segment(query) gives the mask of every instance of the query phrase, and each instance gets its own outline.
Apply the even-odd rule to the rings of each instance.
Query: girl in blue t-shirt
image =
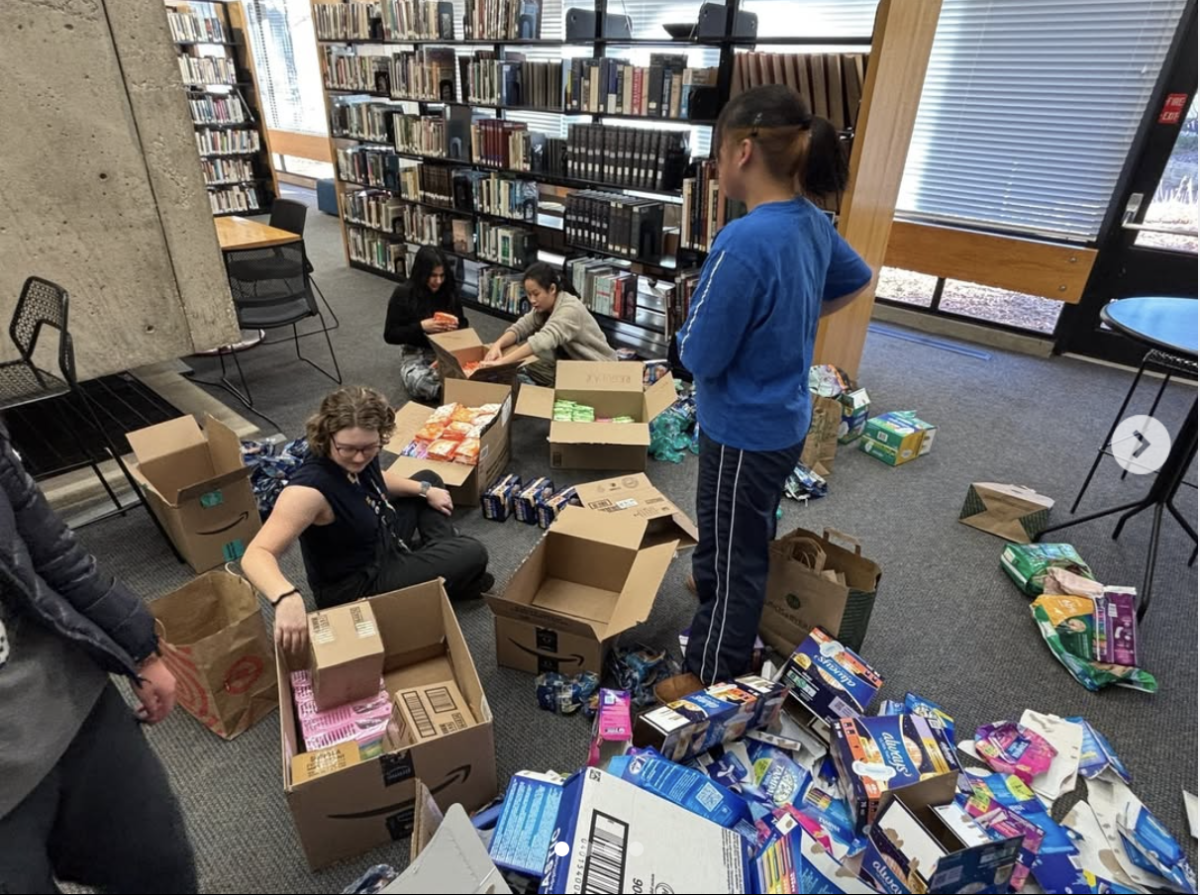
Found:
[[[795,92],[780,84],[743,92],[725,107],[716,126],[718,173],[725,196],[745,202],[750,213],[726,225],[715,239],[694,294],[688,319],[677,335],[680,362],[694,375],[701,444],[697,499],[700,539],[692,562],[700,606],[692,623],[685,668],[708,684],[747,672],[764,602],[769,543],[775,534],[775,513],[786,479],[799,459],[811,419],[808,380],[819,318],[849,304],[869,286],[871,270],[835,230],[828,217],[802,196],[834,193],[846,188],[847,166],[837,133],[828,121],[813,116]]]

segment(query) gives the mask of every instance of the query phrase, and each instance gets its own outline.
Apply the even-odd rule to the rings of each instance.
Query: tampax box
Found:
[[[567,781],[562,795],[554,840],[550,846],[547,870],[539,892],[548,893],[626,892],[667,893],[743,893],[757,891],[752,880],[751,846],[738,834],[633,784],[595,768],[585,768]]]
[[[485,488],[496,479],[508,464],[510,453],[510,423],[513,410],[512,390],[508,385],[451,379],[444,382],[444,402],[476,407],[496,403],[502,407],[496,417],[481,433],[478,464],[474,466],[458,463],[399,456],[389,468],[409,477],[422,470],[430,470],[440,475],[457,506],[477,505]],[[397,455],[409,445],[435,409],[415,402],[410,402],[397,410],[395,433],[385,449]]]
[[[903,715],[846,718],[833,725],[834,738],[831,753],[838,771],[843,794],[849,803],[859,829],[874,821],[883,794],[937,777],[946,793],[945,802],[953,800],[959,767],[953,746],[920,715]]]
[[[749,731],[766,728],[772,725],[780,712],[786,692],[783,686],[755,675],[746,675],[729,682],[716,684],[644,713],[635,721],[634,742],[639,747],[652,747],[665,757],[676,762],[686,761],[723,743],[739,739]]]
[[[420,744],[400,736],[398,722],[391,732],[381,756],[352,762],[344,753],[328,763],[336,768],[306,781],[293,774],[293,759],[303,751],[285,655],[277,652],[277,671],[280,687],[283,786],[296,828],[310,865],[316,869],[363,853],[378,845],[408,837],[413,829],[417,777],[424,781],[443,810],[459,802],[469,811],[479,808],[495,796],[497,787],[493,718],[470,653],[449,600],[439,580],[359,601],[371,607],[384,647],[384,682],[390,694],[453,680],[476,723]]]
[[[953,775],[949,787],[943,778],[934,779],[884,795],[868,835],[868,845],[863,858],[862,873],[884,893],[1005,893],[1017,864],[1021,848],[1021,836],[982,843],[976,836],[960,837],[937,810],[953,802]]]
[[[209,415],[202,429],[190,415],[128,433],[127,438],[138,462],[132,472],[142,487],[150,507],[185,560],[199,573],[239,559],[261,526],[261,519],[249,479],[251,472],[243,463],[240,439],[230,428]]]
[[[477,332],[469,327],[442,333],[432,333],[427,336],[438,361],[438,368],[444,381],[454,379],[469,379],[474,382],[497,383],[510,385],[514,382],[519,367],[536,359],[500,363],[486,367],[476,367],[468,373],[463,365],[476,364],[484,360],[488,346],[482,342]]]
[[[646,467],[650,437],[649,423],[674,403],[676,396],[674,380],[669,374],[647,387],[643,383],[643,365],[629,362],[603,362],[559,361],[556,368],[556,388],[523,385],[515,408],[520,415],[552,420],[555,400],[567,400],[593,407],[597,418],[633,417],[634,423],[615,423],[552,421],[549,435],[551,468],[643,471]]]
[[[914,412],[909,411],[897,412],[893,411],[868,419],[859,445],[861,450],[895,467],[931,452],[936,433],[936,427],[917,418]]]
[[[502,595],[485,597],[495,616],[497,662],[502,665],[535,674],[550,671],[571,675],[584,671],[603,673],[605,656],[617,636],[647,619],[677,546],[676,540],[644,547],[645,520],[567,506],[516,571]]]
[[[370,604],[357,602],[311,613],[308,617],[308,622],[314,701],[319,709],[328,710],[351,702],[377,696],[384,665],[384,648]]]
[[[698,543],[698,531],[690,518],[655,487],[643,472],[582,484],[576,486],[576,492],[584,507],[609,514],[632,516],[646,521],[646,545],[672,540],[678,541],[680,549],[690,549]]]

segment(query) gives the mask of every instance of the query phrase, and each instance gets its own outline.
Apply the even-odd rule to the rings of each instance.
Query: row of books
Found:
[[[255,173],[252,162],[244,158],[237,157],[233,158],[207,158],[201,159],[202,171],[207,185],[218,185],[224,183],[236,183],[254,179]]]
[[[390,74],[391,56],[360,56],[351,49],[341,47],[325,46],[322,49],[325,77],[324,83],[327,89],[366,92],[377,92],[390,95]]]
[[[636,317],[639,276],[607,259],[584,257],[568,260],[564,266],[567,280],[572,286],[572,290],[593,313],[632,322]]]
[[[398,151],[438,158],[447,157],[447,118],[439,115],[412,115],[401,113],[394,113],[393,119],[394,145]]]
[[[342,197],[342,212],[345,223],[356,224],[391,233],[397,232],[397,227],[402,226],[402,218],[403,202],[385,190],[362,190],[344,193]]]
[[[260,148],[260,136],[258,130],[244,129],[227,129],[223,130],[201,130],[194,133],[198,152],[203,156],[213,156],[257,153]]]
[[[471,122],[471,157],[477,164],[512,170],[531,171],[533,149],[540,136],[529,131],[526,123],[499,119],[476,119]]]
[[[535,39],[540,36],[541,16],[541,0],[465,0],[465,29],[464,38],[468,40],[494,40]]]
[[[736,55],[730,96],[766,84],[785,84],[800,94],[815,115],[829,119],[838,130],[854,127],[861,102],[867,59],[864,54],[784,54],[749,52]]]
[[[637,188],[672,191],[680,187],[690,154],[687,131],[654,130],[597,124],[571,124],[569,129],[566,147],[567,177]]]
[[[178,59],[181,77],[184,83],[189,86],[230,85],[237,83],[237,72],[233,59],[221,57],[199,57],[180,55]]]
[[[348,225],[346,232],[350,258],[354,262],[399,276],[404,276],[406,272],[406,244],[384,234],[371,230]]]
[[[652,54],[650,66],[636,66],[623,59],[611,58],[584,58],[571,60],[565,80],[564,105],[567,112],[590,112],[632,115],[655,118],[689,118],[692,110],[693,91],[702,88],[715,89],[717,82],[717,68],[688,68],[686,55]]]
[[[313,22],[317,38],[323,40],[370,39],[376,35],[373,31],[372,23],[378,16],[378,3],[346,2],[337,4],[319,3],[313,4]]]
[[[596,250],[635,260],[657,262],[662,258],[664,211],[663,202],[624,195],[594,191],[571,192],[566,198],[564,220],[567,243],[578,247]]]
[[[534,182],[491,173],[460,171],[461,178],[470,184],[472,205],[478,212],[528,223],[537,223],[538,187]]]
[[[454,40],[454,3],[444,0],[383,0],[381,11],[382,17],[382,30],[386,40],[426,39]]]
[[[457,57],[452,47],[421,47],[414,51],[400,52],[392,55],[390,77],[387,93],[394,98],[454,102],[457,98],[455,80]]]
[[[688,270],[680,273],[676,278],[674,286],[667,295],[665,304],[666,314],[665,334],[669,342],[684,324],[690,310],[691,302],[700,279],[700,270]]]
[[[338,176],[341,181],[395,191],[399,191],[400,183],[401,159],[390,151],[365,148],[339,148],[335,151]]]
[[[564,65],[561,61],[551,62],[540,62],[490,58],[483,53],[476,52],[476,58],[463,60],[463,98],[469,103],[517,107],[562,108],[564,81]]]
[[[392,116],[395,111],[394,107],[379,103],[350,101],[334,103],[331,108],[331,131],[333,135],[374,142],[392,143]]]
[[[227,97],[206,96],[189,98],[189,104],[193,122],[199,124],[215,124],[242,123],[248,121],[245,109],[239,97],[231,95]]]
[[[536,235],[533,231],[514,225],[503,224],[482,220],[478,222],[476,255],[479,260],[489,261],[511,267],[524,269],[537,260],[537,244]]]
[[[522,315],[532,310],[524,290],[523,275],[505,268],[483,267],[478,272],[478,291],[476,299],[480,304],[514,315]]]
[[[694,173],[684,179],[682,187],[683,206],[681,211],[680,244],[685,249],[709,251],[717,233],[726,223],[727,203],[719,187],[717,165],[714,160],[704,160],[697,165]]]
[[[260,209],[257,189],[249,185],[240,185],[209,191],[209,196],[212,214],[240,212],[254,212]]]
[[[399,219],[402,223],[402,232],[405,239],[419,245],[431,245],[451,250],[459,254],[471,256],[474,252],[474,230],[471,219],[455,218],[443,212],[427,209],[421,206],[405,203],[401,208]]]
[[[213,42],[222,43],[226,41],[223,23],[217,15],[203,15],[196,13],[183,13],[167,10],[168,23],[175,42]]]

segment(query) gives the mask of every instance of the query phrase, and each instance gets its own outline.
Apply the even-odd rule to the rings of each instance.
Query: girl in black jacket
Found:
[[[436,401],[440,395],[441,379],[433,364],[435,357],[427,334],[445,332],[468,326],[462,307],[453,271],[440,249],[423,245],[416,254],[408,281],[395,289],[388,304],[384,336],[387,343],[401,346],[401,377],[410,399],[422,401]],[[457,323],[435,317],[436,313],[457,317]]]

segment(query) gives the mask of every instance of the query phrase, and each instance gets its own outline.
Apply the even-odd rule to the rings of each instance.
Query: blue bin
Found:
[[[336,192],[335,181],[331,179],[319,179],[316,186],[318,210],[330,215],[338,216],[339,212]]]

